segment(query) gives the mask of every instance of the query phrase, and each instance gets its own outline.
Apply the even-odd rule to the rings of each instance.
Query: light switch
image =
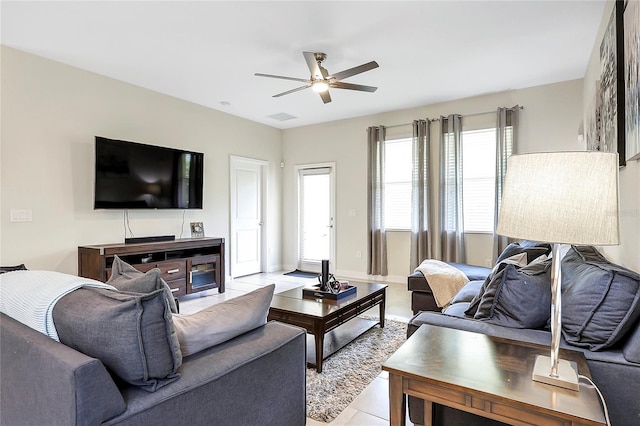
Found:
[[[13,222],[31,222],[32,220],[32,210],[16,210],[12,209],[10,212],[10,221]]]

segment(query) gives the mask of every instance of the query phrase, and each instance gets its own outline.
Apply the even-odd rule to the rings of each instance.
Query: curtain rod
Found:
[[[462,115],[462,117],[469,117],[483,115],[491,114],[495,114],[496,113],[495,109],[494,111],[490,111],[477,113],[469,114]],[[394,128],[398,127],[409,126],[413,124],[412,122],[410,123],[398,124],[394,125],[384,126],[386,128]],[[434,119],[428,119],[429,122],[441,121],[439,117]],[[525,106],[516,106],[523,110]]]

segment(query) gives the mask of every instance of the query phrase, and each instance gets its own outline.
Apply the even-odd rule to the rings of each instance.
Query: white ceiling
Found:
[[[232,1],[113,1],[107,2],[85,1],[59,2],[1,1],[2,44],[281,129],[395,110],[490,93],[583,78],[605,6],[605,0],[569,1],[449,1]],[[274,99],[272,95],[301,86],[298,82],[256,77],[256,72],[303,78],[310,78],[302,51],[325,52],[329,56],[324,64],[331,74],[375,59],[380,67],[344,81],[379,87],[375,93],[331,89],[332,102],[325,105],[311,88]],[[284,113],[296,118],[281,122],[268,116]]]

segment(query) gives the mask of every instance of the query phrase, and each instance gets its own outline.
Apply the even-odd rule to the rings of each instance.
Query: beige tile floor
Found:
[[[246,293],[268,284],[275,283],[275,292],[279,293],[290,289],[317,282],[317,279],[307,279],[283,275],[284,271],[274,273],[265,273],[236,278],[227,281],[225,293],[220,294],[215,290],[206,291],[193,295],[186,296],[180,299],[180,312],[186,314],[195,312],[212,305]],[[388,376],[386,372],[382,372],[334,421],[328,424],[311,419],[307,419],[307,426],[389,426],[388,395]],[[388,283],[385,313],[386,318],[399,320],[406,322],[413,316],[410,308],[410,296],[405,283]],[[371,314],[377,314],[378,308],[374,307]],[[413,425],[407,419],[407,425]]]

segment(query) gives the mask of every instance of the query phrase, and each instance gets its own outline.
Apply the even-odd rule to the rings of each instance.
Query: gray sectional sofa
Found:
[[[52,339],[0,313],[0,357],[1,387],[0,424],[9,426],[58,425],[179,425],[304,425],[306,421],[305,396],[305,334],[301,329],[280,323],[272,322],[221,344],[183,359],[179,372],[181,378],[151,393],[132,385],[124,385],[116,381],[101,362]]]
[[[306,334],[303,329],[278,322],[265,322],[275,285],[267,286],[188,315],[171,312],[171,295],[156,274],[145,274],[132,270],[125,281],[115,280],[108,284],[48,271],[15,271],[0,276],[0,426],[69,425],[280,425],[303,426],[306,421]],[[56,295],[65,286],[64,295]],[[125,285],[127,290],[115,288]]]
[[[584,352],[594,382],[603,393],[613,426],[638,426],[640,422],[640,274],[610,263],[591,247],[572,247],[563,260],[563,312],[563,334],[561,348]],[[489,268],[470,267],[467,271],[476,279],[465,285],[442,312],[429,297],[428,283],[419,283],[419,275],[409,279],[409,289],[420,293],[416,300],[426,307],[435,306],[430,311],[420,309],[408,325],[407,336],[411,335],[423,324],[452,328],[537,344],[550,345],[551,337],[547,324],[531,327],[526,324],[540,324],[541,311],[535,312],[538,307],[544,307],[549,299],[541,301],[540,296],[526,305],[517,297],[532,297],[531,293],[514,297],[513,289],[518,288],[516,268],[512,265],[491,277]],[[432,424],[445,426],[479,425],[496,425],[502,423],[434,404]],[[409,414],[411,421],[417,424],[424,424],[423,401],[409,396]],[[489,282],[498,283],[498,287],[491,290],[487,288]],[[485,309],[484,315],[478,315],[478,311]],[[486,272],[485,279],[481,275],[483,268]]]

